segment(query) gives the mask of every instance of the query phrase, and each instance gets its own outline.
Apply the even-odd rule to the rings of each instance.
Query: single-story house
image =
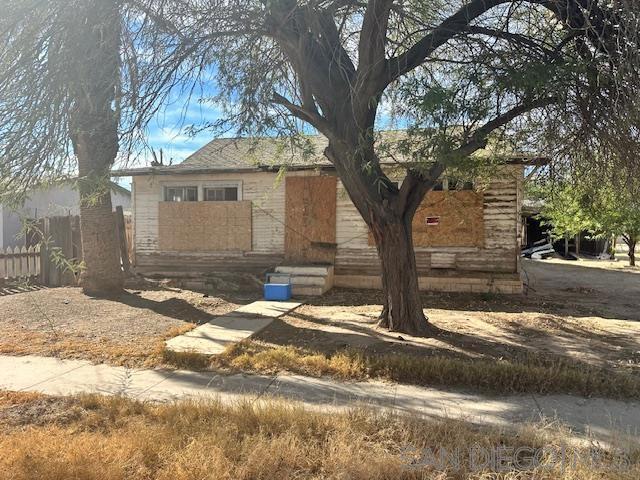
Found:
[[[367,227],[323,153],[326,142],[322,137],[308,137],[315,146],[311,155],[305,149],[285,148],[275,139],[215,139],[178,165],[127,169],[112,174],[132,177],[135,266],[139,272],[170,276],[195,272],[244,271],[266,272],[278,266],[281,273],[295,273],[294,266],[329,266],[324,290],[332,286],[381,288],[380,269],[376,249]],[[497,168],[492,179],[481,188],[449,178],[427,195],[414,220],[414,240],[421,288],[442,291],[517,293],[523,291],[520,275],[521,214],[524,169],[529,157],[520,156]]]
[[[0,248],[15,247],[23,247],[26,241],[25,236],[21,235],[25,219],[34,220],[46,217],[74,215],[80,215],[80,194],[71,184],[60,184],[32,191],[20,207],[16,207],[0,204]],[[113,207],[120,206],[126,211],[131,211],[131,192],[117,183],[111,182],[111,196]]]

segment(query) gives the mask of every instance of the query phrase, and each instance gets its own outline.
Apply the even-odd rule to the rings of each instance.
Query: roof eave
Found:
[[[116,177],[120,177],[154,175],[171,175],[204,174],[233,173],[249,173],[272,172],[277,172],[284,168],[290,171],[311,170],[331,170],[335,168],[331,165],[324,164],[322,165],[280,165],[264,166],[245,168],[182,168],[170,169],[159,167],[148,167],[148,168],[116,170],[111,171],[111,176]]]
[[[313,170],[322,170],[326,171],[335,169],[333,165],[325,164],[312,164],[308,165],[266,165],[253,167],[235,168],[230,168],[166,167],[151,167],[132,169],[114,170],[110,173],[114,177],[120,177],[154,175],[181,175],[231,173],[248,173],[271,172],[277,172],[284,168],[290,171]],[[548,157],[539,155],[521,155],[513,157],[506,161],[507,164],[513,165],[536,166],[543,166],[548,164],[552,160]],[[394,162],[389,162],[384,165],[399,165]],[[406,163],[403,165],[407,166],[410,164]]]

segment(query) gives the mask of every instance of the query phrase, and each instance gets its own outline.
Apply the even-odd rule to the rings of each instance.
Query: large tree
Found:
[[[511,1],[499,0],[441,1],[347,0],[169,0],[147,3],[148,15],[165,18],[168,34],[192,47],[204,70],[215,71],[214,100],[224,103],[229,119],[241,133],[271,134],[309,125],[329,139],[326,151],[349,195],[373,234],[381,262],[385,304],[379,323],[390,330],[425,335],[431,332],[419,298],[418,277],[412,241],[412,218],[427,192],[435,186],[442,173],[485,147],[490,135],[506,129],[515,120],[527,116],[531,124],[545,125],[549,116],[579,123],[585,112],[615,118],[629,105],[623,99],[636,93],[628,79],[637,73],[637,11],[634,2],[583,0]],[[406,177],[398,187],[381,166],[382,147],[376,132],[383,117],[380,107],[389,105],[412,136],[400,145]]]
[[[597,177],[590,176],[585,177],[574,171],[572,176],[559,179],[547,179],[547,183],[539,192],[539,198],[545,202],[540,216],[551,229],[552,233],[558,238],[575,236],[587,231],[595,238],[604,238],[621,237],[628,249],[629,265],[636,266],[636,248],[640,238],[640,180],[636,174],[630,174],[628,170],[623,168],[612,168]]]
[[[180,64],[183,53],[179,46],[160,58],[146,48],[155,42],[158,30],[155,22],[136,9],[134,3],[123,0],[0,0],[0,200],[17,202],[33,188],[61,178],[76,177],[80,198],[82,250],[85,267],[81,276],[82,288],[89,293],[109,293],[121,289],[123,284],[111,200],[110,170],[121,147],[125,156],[136,148],[146,122],[152,117],[176,79],[176,65]]]

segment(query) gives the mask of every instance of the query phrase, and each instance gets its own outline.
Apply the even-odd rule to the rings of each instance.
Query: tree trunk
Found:
[[[383,309],[379,321],[379,326],[394,332],[400,332],[416,336],[431,336],[434,331],[423,311],[419,290],[417,269],[412,237],[411,219],[404,220],[389,213],[379,220],[374,218],[370,226],[376,243],[382,271],[382,282],[384,297]]]
[[[636,265],[635,251],[636,249],[637,240],[634,238],[627,243],[629,250],[628,254],[629,258],[629,265],[633,267],[637,266]]]
[[[379,164],[375,155],[372,139],[368,149],[357,141],[367,136],[359,133],[351,142],[331,141],[325,153],[335,166],[350,198],[369,227],[375,240],[382,273],[383,309],[379,319],[379,326],[397,332],[418,336],[432,336],[437,330],[430,325],[423,311],[419,290],[417,269],[412,234],[412,223],[415,212],[428,189],[416,189],[411,199],[400,203],[397,187],[380,183],[381,174],[365,169],[363,165]],[[362,179],[364,172],[373,173],[370,178]]]
[[[123,289],[123,273],[121,269],[116,226],[111,201],[111,191],[108,172],[103,165],[110,165],[114,158],[113,145],[100,149],[100,139],[88,138],[92,135],[80,134],[75,142],[80,174],[79,186],[81,202],[80,207],[80,223],[82,242],[82,250],[85,267],[81,275],[81,285],[85,293],[93,295],[103,295],[117,292]]]
[[[68,64],[70,89],[73,97],[73,107],[70,113],[70,132],[78,162],[80,201],[80,221],[83,257],[85,268],[81,275],[81,285],[87,294],[108,294],[121,290],[123,286],[123,274],[121,270],[115,221],[112,209],[109,171],[115,160],[119,147],[118,129],[119,123],[117,112],[112,108],[118,103],[117,95],[120,79],[121,20],[118,2],[114,0],[91,0],[82,4],[76,9],[78,18],[67,42],[69,50]]]

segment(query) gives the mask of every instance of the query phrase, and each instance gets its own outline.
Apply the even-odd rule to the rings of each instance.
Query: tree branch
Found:
[[[492,119],[474,131],[467,142],[451,152],[451,156],[469,156],[478,150],[486,147],[488,135],[495,130],[507,124],[519,116],[532,110],[553,104],[558,101],[556,97],[545,97],[523,103]],[[440,160],[434,163],[426,174],[421,173],[413,169],[408,169],[408,174],[399,191],[398,209],[406,215],[413,215],[427,192],[433,188],[446,168],[446,163]]]
[[[285,97],[274,91],[272,99],[273,103],[283,106],[294,116],[310,124],[319,131],[327,136],[330,131],[328,121],[317,113],[307,111],[302,107],[293,103]]]
[[[369,0],[364,14],[358,49],[358,72],[366,77],[385,67],[385,51],[389,18],[393,0]]]
[[[507,0],[473,0],[444,21],[437,27],[402,54],[387,60],[386,77],[381,88],[385,88],[388,84],[424,63],[428,56],[445,43],[467,29],[471,21],[498,5],[509,2]]]

